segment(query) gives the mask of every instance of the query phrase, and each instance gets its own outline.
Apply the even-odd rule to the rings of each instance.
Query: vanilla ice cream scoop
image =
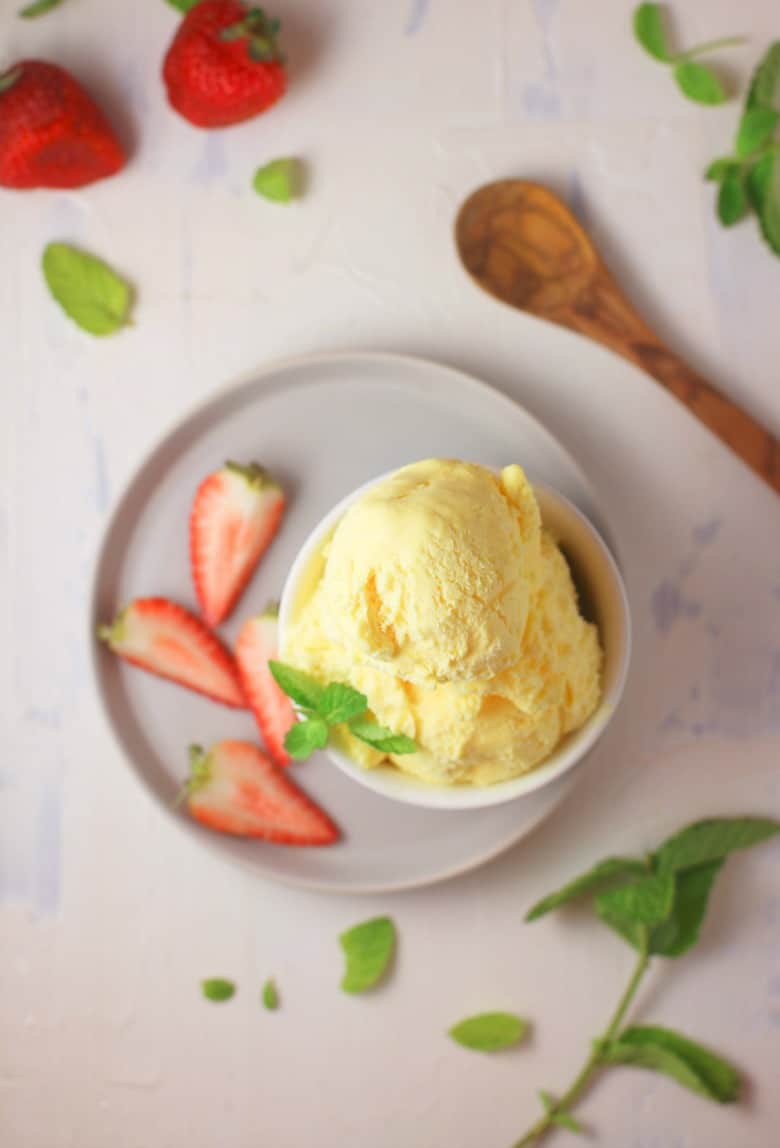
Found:
[[[321,617],[326,637],[368,665],[406,681],[423,685],[464,682],[491,677],[517,663],[540,568],[541,523],[535,497],[520,467],[509,467],[498,477],[483,467],[459,461],[429,460],[406,466],[372,488],[350,508],[336,528],[328,549],[322,584]]]

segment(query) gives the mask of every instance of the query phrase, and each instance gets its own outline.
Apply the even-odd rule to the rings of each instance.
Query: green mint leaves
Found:
[[[780,41],[775,41],[769,48],[756,69],[737,130],[733,155],[714,160],[705,171],[705,178],[719,184],[716,205],[718,218],[724,226],[732,226],[746,216],[751,209],[756,214],[763,237],[773,251],[780,256],[780,140],[776,137],[780,121]]]
[[[344,992],[351,994],[362,993],[374,987],[385,974],[396,946],[396,929],[389,917],[378,917],[359,924],[341,934],[339,941],[345,957],[346,965],[341,987]]]
[[[210,978],[201,982],[201,988],[203,996],[208,1000],[217,1003],[225,1002],[230,999],[235,995],[236,989],[235,984],[228,980],[221,978]]]
[[[368,715],[368,700],[365,695],[344,683],[336,682],[324,686],[306,673],[284,663],[272,659],[268,666],[276,682],[304,714],[304,719],[292,727],[285,739],[285,746],[293,759],[303,760],[316,750],[327,746],[329,727],[345,723],[354,736],[385,754],[404,754],[416,752],[417,747],[414,741],[405,735],[398,734],[374,722]]]
[[[656,59],[663,62],[670,62],[674,59],[667,46],[665,33],[663,25],[661,5],[653,3],[642,3],[635,10],[633,16],[633,24],[635,37],[648,53]]]
[[[401,755],[416,752],[417,747],[415,742],[404,734],[396,734],[379,724],[362,719],[354,719],[349,722],[349,728],[353,735],[383,753]]]
[[[672,66],[674,78],[681,92],[690,100],[707,105],[723,104],[727,97],[722,84],[717,75],[708,67],[695,61],[694,57],[743,43],[742,38],[730,38],[713,41],[699,45],[682,53],[673,53],[669,48],[663,22],[663,7],[655,3],[642,3],[635,10],[633,16],[633,28],[635,37],[645,51],[655,59]]]
[[[669,1076],[685,1087],[719,1103],[732,1103],[739,1097],[740,1079],[737,1070],[727,1061],[705,1047],[671,1030],[657,1026],[633,1026],[624,1030],[618,1039],[599,1046],[599,1058],[602,1064],[623,1064],[646,1068]]]
[[[200,0],[167,0],[168,4],[182,13],[185,14],[197,4]]]
[[[450,1028],[449,1034],[454,1041],[466,1048],[476,1051],[491,1053],[514,1046],[522,1040],[529,1028],[528,1022],[514,1014],[498,1011],[483,1013],[467,1018]]]
[[[261,994],[261,1000],[265,1009],[269,1011],[276,1011],[279,1007],[279,995],[274,981],[270,978],[264,983]]]
[[[103,336],[113,333],[128,323],[128,313],[131,301],[131,290],[128,284],[100,259],[62,243],[51,243],[45,248],[42,259],[43,273],[50,292],[66,313],[82,329],[96,336]]]
[[[35,0],[35,2],[29,4],[21,9],[18,14],[22,19],[34,19],[52,10],[61,4],[64,0]]]
[[[253,188],[258,195],[272,202],[287,204],[301,195],[302,175],[300,162],[293,158],[280,158],[263,165],[256,170],[253,180]]]
[[[697,821],[669,837],[645,857],[609,857],[534,904],[525,919],[533,921],[575,899],[589,897],[598,917],[637,950],[636,968],[602,1036],[594,1041],[591,1053],[569,1089],[557,1101],[548,1093],[541,1093],[545,1113],[516,1144],[516,1148],[532,1144],[554,1125],[579,1131],[569,1111],[598,1068],[610,1065],[638,1066],[668,1076],[685,1087],[721,1104],[737,1100],[740,1084],[739,1073],[727,1060],[684,1035],[655,1025],[621,1027],[652,956],[679,957],[696,943],[716,878],[731,853],[763,843],[780,833],[780,821],[758,817],[719,817]]]

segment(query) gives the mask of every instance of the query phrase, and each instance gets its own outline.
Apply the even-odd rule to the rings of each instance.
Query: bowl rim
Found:
[[[533,490],[556,502],[581,525],[599,550],[611,577],[622,628],[622,644],[616,656],[617,672],[608,693],[603,696],[596,710],[580,728],[566,737],[545,760],[525,774],[485,786],[439,786],[407,774],[393,766],[363,767],[330,744],[322,751],[341,771],[363,786],[388,799],[432,809],[469,811],[489,807],[522,798],[554,782],[580,765],[601,737],[612,720],[624,693],[631,660],[632,644],[632,619],[626,586],[616,558],[599,531],[585,514],[567,497],[548,484],[534,481],[529,477]],[[290,622],[295,597],[302,577],[323,541],[350,506],[372,488],[395,473],[398,467],[374,477],[348,493],[317,522],[305,538],[289,570],[281,593],[278,618],[280,650],[283,643],[283,635]],[[500,468],[485,467],[498,472]]]

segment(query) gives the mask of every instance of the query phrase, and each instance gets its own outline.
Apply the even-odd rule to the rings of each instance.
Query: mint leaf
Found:
[[[21,9],[18,14],[22,19],[33,19],[42,15],[59,6],[63,0],[37,0]]]
[[[484,1052],[495,1052],[516,1045],[528,1031],[528,1022],[513,1014],[505,1012],[488,1012],[467,1018],[450,1028],[449,1035],[459,1044],[469,1049]]]
[[[634,882],[600,893],[595,902],[598,914],[609,923],[622,919],[632,924],[643,925],[654,925],[666,919],[672,910],[674,900],[675,884],[673,875],[667,874],[649,874]]]
[[[719,182],[724,178],[727,173],[733,170],[738,170],[740,165],[731,157],[720,157],[712,161],[704,173],[705,180]]]
[[[656,1026],[634,1026],[624,1031],[617,1040],[607,1043],[601,1048],[600,1057],[603,1063],[632,1065],[649,1069],[669,1076],[685,1087],[719,1103],[729,1103],[737,1100],[740,1084],[739,1074],[731,1064],[710,1050],[671,1030]]]
[[[673,910],[667,919],[651,929],[648,948],[650,953],[671,958],[679,956],[690,949],[698,939],[700,928],[706,914],[710,893],[716,877],[724,862],[722,859],[678,872],[675,876],[675,894]]]
[[[272,675],[282,691],[290,697],[292,701],[304,709],[317,711],[325,688],[310,675],[284,663],[271,659],[268,664]]]
[[[354,736],[381,752],[389,754],[402,755],[417,752],[417,746],[414,740],[402,734],[397,734],[385,727],[368,720],[357,718],[349,722],[349,728]]]
[[[732,226],[743,218],[747,209],[747,199],[740,169],[734,169],[727,172],[720,185],[717,202],[717,211],[720,222],[726,227]]]
[[[300,195],[301,176],[299,162],[293,158],[282,158],[270,162],[256,170],[253,180],[253,187],[256,193],[268,200],[279,203],[289,203]]]
[[[745,158],[771,141],[780,118],[778,112],[763,106],[754,106],[746,110],[741,117],[738,129],[735,148],[736,155],[741,158]]]
[[[680,60],[674,66],[674,76],[678,86],[685,96],[693,101],[708,105],[714,105],[722,103],[726,100],[726,94],[718,77],[706,66],[691,60]]]
[[[755,71],[749,92],[747,102],[748,108],[760,106],[771,109],[780,110],[780,41],[775,41],[770,46],[762,60]]]
[[[644,862],[638,859],[619,857],[611,857],[600,862],[556,891],[548,895],[539,901],[527,912],[525,920],[529,922],[537,919],[549,912],[587,892],[595,892],[610,884],[646,873],[647,868]]]
[[[319,702],[318,711],[321,717],[331,725],[347,721],[351,718],[361,715],[366,711],[368,704],[366,696],[346,684],[335,682],[328,685],[323,692]]]
[[[378,917],[359,924],[341,934],[339,940],[346,959],[346,968],[341,984],[342,991],[352,994],[362,993],[375,986],[385,973],[395,948],[396,934],[393,922],[387,917]]]
[[[62,243],[50,243],[44,250],[42,261],[43,273],[51,294],[69,316],[85,331],[98,336],[110,334],[127,324],[131,293],[128,284],[100,259]]]
[[[667,839],[654,854],[654,859],[660,872],[673,872],[711,861],[722,859],[735,850],[744,849],[763,842],[780,832],[780,822],[770,818],[734,817],[705,819],[691,824]]]
[[[186,13],[196,5],[201,0],[167,0],[168,4],[182,13]]]
[[[306,760],[315,750],[325,748],[328,740],[328,724],[322,719],[315,716],[309,719],[295,723],[287,733],[284,740],[284,745],[291,757],[297,760]]]
[[[220,1003],[229,1000],[235,995],[236,989],[234,983],[228,980],[220,978],[211,978],[201,981],[201,987],[203,996],[210,1001]]]
[[[654,3],[642,3],[635,10],[633,16],[633,26],[635,37],[644,49],[652,56],[661,61],[670,62],[673,58],[667,47],[665,34],[663,26],[661,5]]]
[[[776,254],[780,255],[780,157],[776,154],[771,157],[773,161],[772,169],[765,181],[759,219],[761,230],[765,240]]]
[[[775,166],[775,155],[770,152],[763,156],[750,167],[746,180],[746,189],[749,201],[755,212],[760,216],[769,189],[774,176]]]
[[[263,986],[261,997],[263,1005],[268,1011],[274,1011],[278,1009],[279,1005],[279,995],[275,984],[272,979],[267,979]]]
[[[551,1123],[564,1128],[576,1134],[583,1134],[584,1130],[582,1125],[566,1110],[557,1110],[557,1101],[548,1091],[540,1090],[539,1095],[546,1113],[550,1118]]]

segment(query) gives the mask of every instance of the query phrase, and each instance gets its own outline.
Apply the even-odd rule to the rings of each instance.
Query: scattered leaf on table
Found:
[[[472,1050],[484,1052],[495,1052],[516,1045],[528,1031],[528,1022],[511,1013],[499,1011],[479,1014],[463,1020],[449,1029],[449,1035],[459,1044]]]
[[[52,295],[65,311],[83,330],[98,336],[111,334],[127,324],[131,297],[131,287],[102,260],[63,243],[49,243],[44,251],[42,261],[43,274]]]
[[[288,203],[300,196],[301,179],[300,164],[295,158],[280,158],[260,167],[256,171],[253,180],[253,186],[256,193],[273,202]]]
[[[341,934],[339,940],[346,959],[346,968],[341,984],[343,991],[354,994],[363,992],[373,987],[384,975],[393,953],[396,940],[396,932],[393,922],[387,917],[378,917],[359,924]]]
[[[18,14],[22,19],[34,19],[42,15],[59,6],[64,0],[36,0],[21,9]]]
[[[279,997],[277,988],[273,979],[267,979],[263,987],[261,998],[265,1008],[270,1011],[274,1011],[278,1009],[279,1005]]]
[[[211,978],[202,981],[201,985],[203,996],[210,1001],[219,1003],[229,1000],[235,995],[236,989],[234,983],[228,980],[221,978]]]

